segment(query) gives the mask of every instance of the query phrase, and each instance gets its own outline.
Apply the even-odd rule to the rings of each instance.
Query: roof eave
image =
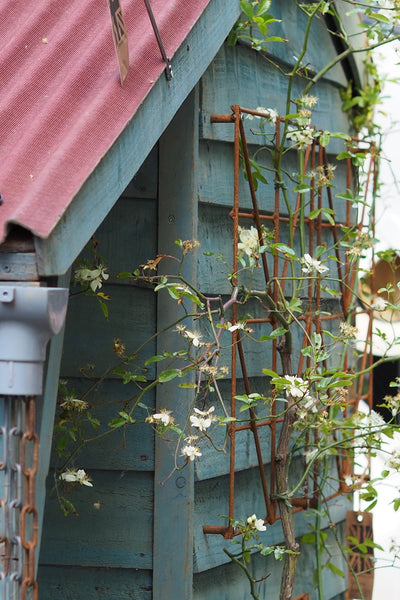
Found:
[[[174,77],[168,82],[164,76],[160,77],[128,125],[86,181],[47,239],[35,238],[39,275],[44,276],[59,275],[65,273],[92,235],[97,229],[141,165],[185,99],[196,84],[220,48],[240,13],[239,3],[231,0],[211,0],[207,7],[183,43],[173,57],[173,67]]]

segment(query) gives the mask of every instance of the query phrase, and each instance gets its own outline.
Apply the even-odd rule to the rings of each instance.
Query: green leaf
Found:
[[[308,544],[315,544],[316,538],[314,533],[309,532],[309,533],[304,534],[300,539],[301,542]]]
[[[100,306],[102,310],[104,317],[108,320],[109,313],[107,304],[101,300],[99,300]]]
[[[271,249],[274,249],[280,251],[285,254],[287,254],[291,256],[296,256],[296,254],[294,250],[285,244],[281,243],[274,243],[276,244],[271,244]]]
[[[160,383],[164,383],[169,381],[177,377],[181,377],[183,372],[179,369],[170,369],[162,372],[158,377],[158,379]]]
[[[164,360],[166,357],[163,355],[155,355],[146,360],[145,365],[146,366],[150,365],[150,364]]]
[[[123,426],[126,424],[126,420],[123,418],[121,416],[110,421],[108,424],[109,427],[115,429]]]
[[[260,337],[260,341],[264,341],[272,339],[275,339],[283,335],[287,332],[287,329],[286,329],[282,327],[279,327],[274,330],[269,335],[265,335]]]
[[[293,192],[298,193],[304,193],[309,191],[312,189],[310,185],[308,184],[300,184],[293,188]]]
[[[388,23],[386,24],[391,24],[391,20],[386,16],[380,13],[368,12],[368,17],[379,22]]]
[[[325,147],[329,144],[330,138],[330,132],[326,131],[320,135],[319,140],[321,146]]]
[[[263,374],[264,374],[270,377],[275,378],[279,378],[279,375],[275,372],[272,370],[265,368],[266,369],[262,369]]]
[[[326,566],[330,571],[336,575],[340,576],[340,577],[344,578],[344,572],[333,564],[334,563],[328,562],[326,565]]]
[[[240,5],[241,9],[246,15],[250,20],[252,20],[254,15],[253,7],[251,5],[247,0],[240,0]]]
[[[271,0],[259,0],[257,7],[257,14],[258,16],[263,15],[268,11],[271,5]]]

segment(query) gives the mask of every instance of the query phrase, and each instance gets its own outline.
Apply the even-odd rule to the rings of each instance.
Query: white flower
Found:
[[[348,323],[344,322],[340,323],[340,333],[346,338],[356,338],[358,331],[357,327],[353,326]]]
[[[372,309],[378,311],[384,311],[386,308],[388,304],[388,302],[384,299],[380,297],[377,297],[374,302],[371,306]]]
[[[322,274],[330,270],[329,268],[321,264],[321,261],[312,258],[310,254],[306,253],[300,260],[302,267],[302,272],[305,274],[311,274],[315,272]]]
[[[306,450],[304,454],[305,456],[305,461],[307,464],[313,461],[313,460],[319,451],[319,449],[318,448],[314,448],[312,449]]]
[[[315,107],[318,101],[318,97],[311,95],[302,95],[298,100],[299,104],[313,108]]]
[[[161,409],[159,413],[156,413],[148,417],[147,417],[146,421],[152,423],[160,423],[165,426],[167,426],[173,423],[174,421],[173,417],[171,415],[171,411],[165,409]]]
[[[239,255],[244,255],[251,256],[257,253],[259,248],[259,243],[258,232],[256,228],[252,226],[250,229],[246,229],[239,226],[238,230],[239,232],[239,240],[238,247]]]
[[[278,111],[275,109],[269,108],[265,108],[260,106],[256,108],[257,113],[261,113],[266,116],[264,117],[267,119],[273,124],[275,125],[277,119],[279,115]],[[260,115],[246,114],[245,118],[249,120],[253,120],[254,118],[258,118],[258,119],[262,118]]]
[[[60,479],[64,481],[69,483],[73,483],[77,482],[78,483],[89,487],[93,487],[93,485],[90,481],[88,476],[83,469],[73,470],[71,469],[64,472],[60,475]]]
[[[215,409],[214,405],[207,411],[202,411],[196,408],[194,410],[196,414],[190,416],[190,422],[192,426],[198,429],[204,433],[210,426],[214,419],[214,417],[210,415]]]
[[[241,322],[237,322],[235,325],[231,325],[228,329],[229,332],[233,332],[237,330],[244,330],[245,326],[245,322],[243,321],[239,321]]]
[[[384,427],[385,423],[383,417],[373,410],[368,414],[364,415],[364,416],[360,423],[361,427],[374,428],[372,429]]]
[[[257,519],[256,515],[254,513],[253,515],[247,518],[247,524],[253,527],[259,531],[265,531],[266,529],[263,519]]]
[[[81,412],[85,411],[89,408],[89,404],[86,401],[74,398],[71,396],[67,396],[63,402],[60,405],[63,409],[72,411]]]
[[[202,456],[202,455],[198,447],[188,444],[182,448],[182,455],[186,457],[191,461],[194,461],[196,457],[198,457]]]
[[[102,283],[109,278],[109,274],[105,272],[108,268],[101,263],[99,263],[95,269],[90,269],[82,266],[77,268],[74,274],[74,278],[75,282],[80,284],[89,283],[90,287],[94,293],[97,289],[102,287]]]
[[[197,332],[193,332],[188,329],[185,329],[184,334],[191,342],[195,347],[199,347],[201,344],[200,337],[201,339],[201,334]]]
[[[392,453],[391,457],[389,459],[386,463],[386,465],[389,469],[393,469],[398,471],[400,468],[400,452],[397,450],[393,450]]]
[[[291,140],[295,143],[293,144],[297,144],[301,147],[306,146],[312,144],[314,137],[314,130],[309,127],[296,128],[289,126],[288,128],[287,139]]]
[[[307,394],[308,388],[308,383],[302,379],[303,378],[287,375],[286,374],[284,378],[288,383],[284,385],[284,388],[287,392],[287,394],[295,398],[303,398]]]
[[[302,408],[306,410],[306,411],[311,410],[311,412],[316,413],[317,411],[316,403],[316,399],[307,393],[302,399],[300,405]]]
[[[279,114],[277,110],[275,109],[267,109],[268,111],[268,117],[271,122],[275,125],[276,123],[276,121],[279,116]]]

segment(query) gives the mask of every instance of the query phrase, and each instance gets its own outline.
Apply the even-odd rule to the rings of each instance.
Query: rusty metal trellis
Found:
[[[274,229],[274,243],[288,242],[280,238],[282,223],[292,226],[292,238],[299,224],[301,196],[298,192],[291,225],[289,217],[281,211],[281,182],[275,180],[274,210],[269,212],[260,208],[252,176],[251,162],[242,115],[251,115],[265,119],[265,113],[233,105],[231,114],[211,115],[211,123],[234,124],[234,189],[233,207],[230,213],[233,224],[233,274],[238,272],[239,221],[251,221],[257,229],[260,245],[264,245],[263,223],[271,223]],[[236,533],[230,524],[234,518],[235,498],[235,457],[236,436],[243,431],[251,431],[255,445],[266,513],[265,522],[271,524],[280,518],[274,498],[275,486],[275,457],[277,442],[277,427],[282,418],[276,416],[276,409],[273,403],[269,418],[257,422],[253,408],[249,408],[249,422],[244,424],[231,423],[229,427],[230,451],[228,526],[203,525],[203,531],[207,534],[219,534],[231,539]],[[320,245],[324,242],[322,232],[330,233],[336,249],[337,276],[341,301],[340,311],[335,314],[321,314],[321,293],[318,288],[315,297],[311,280],[308,286],[308,310],[300,317],[305,331],[302,348],[306,346],[312,331],[323,336],[323,325],[325,321],[347,318],[356,276],[351,260],[337,249],[340,227],[354,225],[352,218],[351,201],[347,200],[344,220],[338,223],[323,219],[321,209],[316,218],[304,217],[309,234],[309,253],[313,257],[315,244]],[[240,330],[236,329],[232,334],[231,379],[231,416],[236,418],[237,369],[239,366],[246,395],[252,392]],[[289,259],[285,259],[281,268],[277,253],[269,264],[266,255],[261,253],[261,264],[266,286],[270,286],[274,302],[283,293],[285,276],[289,267]],[[304,176],[307,170],[314,171],[318,166],[325,173],[328,167],[327,151],[315,136],[313,143],[305,149],[304,166]],[[324,197],[330,210],[334,211],[334,201],[331,186],[315,188],[312,181],[309,193],[309,212],[322,208]],[[374,148],[369,144],[363,144],[354,139],[348,149],[370,154],[371,158],[364,189],[366,198],[371,191],[368,187],[375,185],[376,165]],[[337,457],[337,467],[339,478],[339,489],[325,499],[330,500],[348,489],[344,478],[351,473],[351,460],[346,456]],[[317,506],[319,492],[317,488],[310,490],[305,487],[305,495],[290,499],[295,511]],[[239,182],[242,158],[252,203],[252,210],[242,210],[239,201]],[[372,377],[366,382],[362,376],[357,388],[349,403],[356,406],[361,397],[372,407]],[[264,318],[250,318],[245,322],[265,326],[273,330],[277,328],[276,318],[270,314]],[[268,457],[263,456],[260,435],[266,428],[269,432],[271,451]],[[277,339],[272,339],[272,364],[265,366],[279,373],[277,361]],[[346,187],[351,191],[353,172],[351,158],[347,158]],[[278,148],[281,141],[281,127],[285,119],[279,116],[276,120],[275,143]],[[361,367],[372,364],[373,359],[371,349],[366,343]],[[310,361],[301,354],[297,368],[298,377],[304,372],[305,362]],[[234,305],[231,319],[235,324],[238,319],[238,307]],[[264,466],[270,463],[270,476],[268,482]],[[364,219],[363,213],[357,225],[361,233]],[[372,324],[372,311],[366,307],[370,320]],[[278,291],[278,280],[283,281]]]
[[[1,559],[0,572],[0,595],[2,600],[13,600],[38,599],[38,586],[35,576],[35,553],[38,537],[38,513],[35,504],[35,479],[38,467],[39,455],[39,439],[35,431],[35,397],[6,396],[0,398],[0,405],[4,409],[3,424],[0,428],[0,444],[1,448],[0,469],[0,552]]]

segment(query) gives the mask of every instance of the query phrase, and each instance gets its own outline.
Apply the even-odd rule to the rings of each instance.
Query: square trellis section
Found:
[[[304,152],[302,171],[304,179],[310,178],[310,185],[296,188],[290,218],[282,193],[284,183],[275,175],[273,211],[263,208],[258,198],[252,175],[252,163],[245,131],[243,115],[266,119],[265,113],[233,105],[231,114],[211,116],[211,123],[225,123],[234,127],[234,189],[233,206],[230,214],[233,224],[233,284],[238,285],[238,256],[239,228],[244,222],[256,227],[260,246],[265,246],[265,228],[268,224],[273,227],[273,244],[285,246],[301,237],[303,246],[308,245],[307,251],[312,258],[317,247],[325,243],[329,237],[336,251],[331,263],[337,271],[338,310],[324,315],[323,306],[325,299],[319,285],[314,288],[312,277],[307,284],[307,297],[302,299],[306,309],[298,318],[305,333],[300,345],[304,350],[313,333],[319,334],[324,344],[324,328],[329,324],[348,319],[353,288],[357,285],[354,264],[346,252],[338,247],[341,227],[354,227],[354,214],[349,190],[353,189],[354,171],[350,156],[345,159],[345,192],[341,196],[344,207],[339,223],[335,220],[334,199],[331,186],[316,186],[315,172],[327,174],[330,168],[326,148],[320,143],[320,136],[315,136]],[[270,416],[258,421],[253,408],[249,408],[248,423],[233,422],[229,425],[230,453],[228,526],[203,525],[205,534],[219,534],[231,539],[236,533],[230,524],[234,518],[235,496],[235,438],[243,431],[251,430],[255,446],[265,505],[265,523],[271,524],[280,518],[277,503],[274,497],[276,486],[276,453],[279,423],[284,419],[276,415],[276,403],[272,403]],[[283,258],[278,251],[268,259],[264,251],[260,256],[264,284],[276,306],[281,296],[290,293],[290,258],[283,250]],[[247,396],[252,392],[241,331],[238,327],[232,333],[230,414],[235,420],[238,413],[236,401],[239,371]],[[362,213],[366,212],[367,200],[376,181],[376,154],[372,145],[349,137],[348,146],[349,154],[357,152],[369,156],[369,166],[364,187],[365,200]],[[277,373],[279,334],[275,338],[273,333],[280,325],[275,314],[270,310],[265,317],[246,319],[246,324],[258,326],[271,336],[271,364],[264,366]],[[336,458],[339,486],[326,500],[331,499],[349,490],[345,482],[352,469],[350,457],[345,454]],[[317,506],[319,490],[314,486],[304,488],[304,495],[291,498],[292,510],[297,511]],[[362,398],[372,407],[372,376],[366,383],[361,376],[348,405],[356,408]],[[251,199],[251,209],[243,210],[239,202],[241,162],[245,173]],[[271,451],[269,456],[263,456],[260,440],[260,431],[265,428],[269,429]],[[279,151],[285,118],[276,117],[274,138],[276,147]],[[299,378],[310,363],[310,358],[300,352],[296,368]],[[374,362],[370,347],[366,342],[361,362],[362,369]],[[239,320],[238,306],[233,304],[232,321],[235,325]],[[370,307],[364,307],[369,319],[371,330],[372,314]],[[365,215],[361,214],[358,227],[361,234]],[[270,474],[268,479],[264,467],[270,463]],[[305,600],[308,596],[303,594],[295,600]],[[306,193],[308,202],[301,202]]]

